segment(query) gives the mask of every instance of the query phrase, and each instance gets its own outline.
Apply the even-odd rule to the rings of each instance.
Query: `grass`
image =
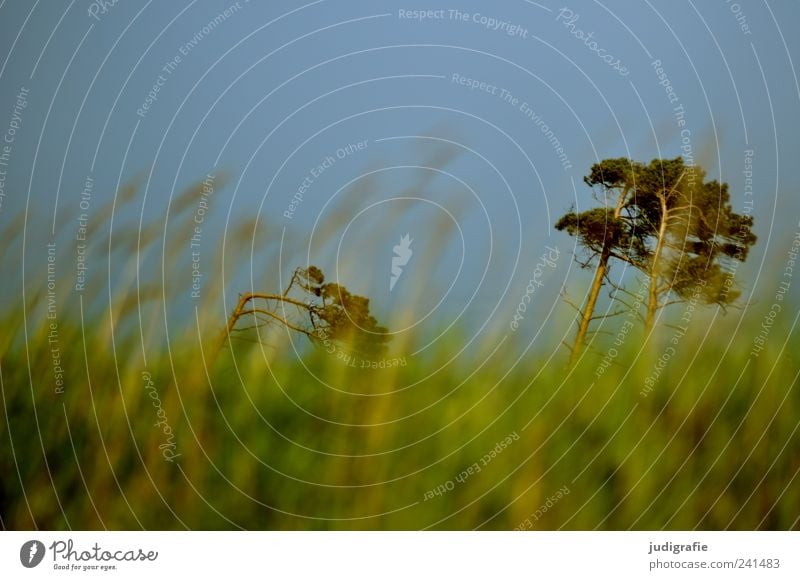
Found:
[[[156,227],[135,251],[118,249],[108,271],[108,238],[95,234],[93,280],[82,297],[71,291],[74,280],[64,273],[58,278],[58,354],[63,372],[64,393],[56,393],[45,285],[28,287],[24,307],[18,294],[0,310],[0,377],[2,390],[0,420],[0,515],[5,529],[421,529],[662,529],[797,529],[800,512],[800,397],[797,355],[784,340],[792,317],[787,313],[758,358],[748,355],[760,313],[736,330],[735,316],[713,326],[714,337],[704,339],[706,324],[694,323],[647,397],[641,391],[672,331],[664,329],[647,343],[633,333],[604,375],[596,377],[604,346],[568,373],[564,368],[565,353],[556,345],[537,346],[518,360],[514,348],[492,352],[493,344],[480,344],[447,366],[440,364],[462,345],[457,328],[424,357],[390,369],[353,369],[322,350],[309,349],[295,336],[298,353],[282,334],[257,342],[234,340],[215,358],[212,348],[235,298],[209,279],[197,309],[187,306],[186,293],[169,275],[186,256],[176,251],[163,255],[167,283],[159,286]],[[59,241],[59,265],[71,262],[72,245]],[[42,260],[29,264],[28,279],[43,280]],[[157,265],[158,277],[136,280],[145,264]],[[164,326],[166,304],[185,315]],[[119,244],[136,248],[135,231],[121,237]],[[186,236],[185,224],[176,223],[173,236]],[[254,282],[267,288],[277,284],[267,276]],[[249,243],[247,223],[236,234]],[[172,208],[188,223],[186,207]],[[166,461],[165,449],[179,456]],[[168,235],[162,245],[174,247]]]

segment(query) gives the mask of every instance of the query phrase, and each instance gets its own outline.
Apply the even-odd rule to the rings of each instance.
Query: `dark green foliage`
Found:
[[[597,253],[601,252],[606,241],[618,247],[623,239],[627,236],[624,222],[614,217],[613,211],[606,208],[595,208],[579,214],[572,212],[566,214],[560,218],[554,227],[560,231],[565,231],[571,235],[580,237],[582,245],[589,250]]]
[[[371,315],[369,307],[370,302],[368,298],[353,294],[342,285],[335,283],[326,283],[322,271],[314,265],[306,269],[297,269],[295,278],[299,287],[319,299],[309,303],[309,312],[313,329],[310,336],[324,340],[346,343],[348,347],[361,354],[374,356],[382,354],[390,338],[387,328],[380,326],[375,317]]]
[[[587,185],[600,188],[603,206],[578,213],[570,211],[556,223],[556,228],[578,238],[579,244],[588,254],[587,265],[595,257],[612,258],[628,263],[650,279],[652,290],[649,307],[651,313],[674,300],[687,300],[699,295],[704,303],[724,306],[732,303],[740,296],[725,269],[735,261],[743,263],[756,239],[752,231],[753,219],[748,215],[737,214],[732,207],[728,185],[714,180],[706,181],[703,168],[686,165],[682,157],[664,160],[657,159],[645,164],[622,158],[606,160],[594,165],[584,180]],[[612,209],[610,202],[616,198],[617,207]]]
[[[608,159],[592,166],[589,175],[584,177],[584,182],[591,187],[597,186],[601,186],[606,190],[619,189],[632,183],[635,178],[635,173],[638,165],[625,158],[618,158],[614,159]]]
[[[233,331],[257,331],[258,340],[263,340],[259,329],[278,324],[289,330],[305,335],[316,345],[323,345],[330,353],[348,351],[365,356],[374,357],[383,355],[387,344],[391,337],[385,327],[380,326],[369,310],[369,298],[350,293],[345,287],[335,283],[325,283],[325,276],[317,266],[296,269],[285,291],[281,294],[257,293],[253,292],[240,295],[238,303],[230,315],[226,328],[220,339],[219,350]],[[244,327],[238,323],[243,319],[248,320],[248,326]]]
[[[589,174],[583,178],[587,186],[600,188],[599,197],[604,206],[579,213],[571,211],[564,215],[555,225],[556,229],[579,238],[579,244],[589,253],[589,263],[593,257],[602,255],[604,250],[609,253],[609,257],[619,257],[631,262],[642,264],[649,259],[648,249],[638,223],[633,214],[641,210],[636,202],[637,194],[637,185],[641,186],[641,165],[624,158],[606,160],[592,166]]]
[[[670,189],[663,188],[646,194],[643,198],[650,200],[646,233],[654,241],[659,233],[651,222],[660,225],[665,222],[664,249],[667,265],[663,270],[650,271],[649,276],[659,276],[659,283],[680,299],[689,299],[698,289],[698,283],[702,283],[702,299],[706,304],[730,305],[738,299],[740,292],[733,288],[724,267],[735,261],[744,262],[757,237],[752,233],[753,217],[735,213],[731,204],[728,185],[715,180],[705,181],[705,172],[701,168],[685,166],[681,158],[669,161],[670,166],[665,172],[668,176]],[[651,163],[650,173],[657,175],[663,164]],[[656,207],[654,200],[664,198],[666,211]]]

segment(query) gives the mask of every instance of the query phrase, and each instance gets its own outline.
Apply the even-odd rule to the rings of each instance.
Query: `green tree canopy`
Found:
[[[338,283],[326,283],[323,272],[315,266],[296,269],[287,287],[282,294],[247,293],[240,296],[238,304],[230,316],[226,330],[222,338],[223,342],[233,331],[238,330],[237,325],[242,318],[254,318],[256,326],[278,323],[293,331],[306,335],[313,343],[325,345],[336,344],[364,356],[383,356],[391,336],[370,312],[369,298],[351,293],[348,289]]]
[[[596,262],[595,278],[582,308],[575,352],[580,350],[594,312],[601,287],[607,284],[623,289],[607,277],[611,261],[616,260],[630,265],[647,278],[648,288],[645,324],[648,329],[652,327],[658,310],[670,304],[700,297],[704,303],[726,306],[735,302],[741,293],[733,287],[730,273],[732,262],[744,262],[757,237],[752,233],[753,216],[735,213],[731,204],[729,186],[716,180],[706,181],[706,172],[700,167],[687,165],[681,156],[673,159],[656,159],[646,164],[623,158],[606,160],[594,165],[583,181],[595,191],[595,198],[603,205],[578,213],[571,210],[557,221],[555,228],[577,238],[585,256],[580,262],[584,267]]]

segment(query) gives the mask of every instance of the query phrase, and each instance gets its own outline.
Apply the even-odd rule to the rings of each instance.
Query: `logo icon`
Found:
[[[20,560],[22,565],[27,568],[33,568],[40,564],[45,555],[45,547],[43,543],[37,540],[30,540],[23,544],[20,550]]]
[[[392,258],[392,264],[390,284],[390,293],[404,271],[401,269],[408,264],[413,254],[411,247],[412,240],[407,232],[400,240],[399,244],[394,246],[393,250],[395,255]]]

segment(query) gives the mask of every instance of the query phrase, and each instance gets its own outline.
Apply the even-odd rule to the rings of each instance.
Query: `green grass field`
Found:
[[[787,303],[759,357],[749,354],[769,304],[763,301],[710,323],[713,312],[700,315],[645,392],[673,331],[662,325],[648,341],[632,332],[611,365],[597,376],[607,345],[597,345],[572,372],[565,369],[566,351],[546,335],[522,356],[488,342],[445,364],[462,343],[456,331],[421,359],[384,369],[353,368],[322,349],[294,348],[284,339],[229,342],[216,357],[223,301],[219,288],[208,287],[202,307],[170,325],[168,343],[159,329],[164,325],[162,303],[177,300],[178,292],[141,281],[138,291],[130,265],[137,258],[131,253],[109,295],[99,261],[94,273],[99,282],[81,297],[70,289],[75,280],[66,275],[58,279],[57,343],[53,340],[46,285],[29,282],[24,311],[17,299],[0,313],[1,442],[0,512],[5,529],[439,529],[800,529],[800,362],[792,332],[798,310]],[[571,319],[564,317],[553,323],[559,337]],[[29,280],[45,281],[44,274],[29,265]]]

